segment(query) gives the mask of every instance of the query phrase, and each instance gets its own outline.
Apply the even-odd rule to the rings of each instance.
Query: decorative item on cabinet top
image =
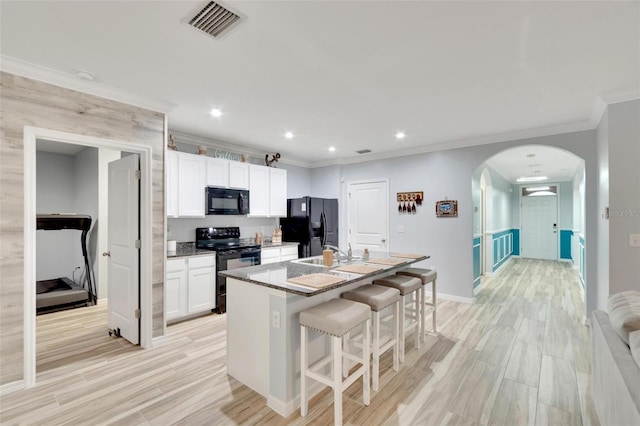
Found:
[[[272,157],[270,161],[269,158],[269,154],[265,155],[265,165],[268,167],[276,167],[272,164],[278,161],[281,157],[280,153],[275,153]]]
[[[397,195],[398,209],[398,213],[402,214],[407,213],[411,214],[415,214],[417,210],[416,209],[417,206],[421,206],[424,198],[423,192],[398,192]]]
[[[176,146],[174,138],[172,134],[169,134],[167,147],[168,149],[173,151],[177,151],[177,146]]]
[[[436,210],[436,217],[458,217],[458,205],[457,200],[448,200],[445,196],[445,200],[437,201],[435,206]]]

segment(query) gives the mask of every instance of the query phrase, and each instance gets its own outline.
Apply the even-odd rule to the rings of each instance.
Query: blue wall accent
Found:
[[[510,229],[493,234],[493,271],[495,271],[514,254],[516,247],[519,254],[519,230],[514,229]],[[514,239],[518,239],[518,246],[516,246]]]
[[[474,275],[473,288],[477,287],[480,283],[480,247],[481,239],[482,238],[478,237],[473,239],[473,271]]]
[[[571,246],[573,231],[571,230],[560,230],[560,259],[572,259]]]
[[[512,255],[519,256],[519,250],[520,246],[519,239],[519,229],[513,229],[511,230],[512,234],[512,243],[513,241],[512,248],[513,248]]]

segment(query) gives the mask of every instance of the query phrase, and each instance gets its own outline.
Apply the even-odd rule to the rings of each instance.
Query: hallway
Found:
[[[378,425],[500,424],[511,425],[589,425],[598,424],[590,397],[590,358],[589,329],[582,325],[583,297],[576,271],[567,263],[513,258],[496,277],[483,279],[482,289],[472,305],[443,300],[438,305],[438,325],[441,335],[427,335],[427,344],[419,351],[414,350],[412,337],[407,339],[407,357],[399,372],[393,372],[389,352],[381,360],[380,391],[373,393],[370,407],[362,406],[360,384],[356,383],[346,391],[344,401],[344,424]],[[311,401],[309,415],[303,420],[297,412],[285,419],[271,411],[262,397],[226,375],[226,315],[210,315],[170,326],[167,330],[168,344],[151,350],[141,350],[106,335],[106,308],[104,304],[88,309],[62,312],[38,317],[38,386],[3,397],[0,405],[0,423],[5,424],[115,424],[132,425],[155,424],[244,424],[249,425],[328,424],[333,422],[332,395],[325,389]],[[50,339],[54,326],[61,332],[58,338]],[[89,325],[84,331],[78,331],[78,324]],[[81,342],[85,343],[81,354],[77,351]]]

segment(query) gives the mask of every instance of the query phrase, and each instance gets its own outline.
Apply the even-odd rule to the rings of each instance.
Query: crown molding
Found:
[[[264,158],[264,156],[273,153],[230,143],[218,140],[191,134],[176,130],[169,129],[169,133],[174,136],[176,142],[197,146],[205,146],[218,149],[226,150],[240,154],[242,153],[257,158]],[[295,158],[282,158],[277,162],[300,167],[311,168],[311,163]]]
[[[343,159],[314,162],[310,168],[328,167],[326,166],[353,164],[393,158],[462,148],[533,138],[589,130],[593,130],[594,127],[591,120],[582,121],[554,126],[528,129],[513,132],[491,135],[481,136],[473,138],[448,141],[399,150],[377,153],[368,154],[362,157],[354,157]]]
[[[170,112],[176,105],[169,102],[139,95],[127,90],[115,87],[99,81],[91,81],[83,80],[73,75],[24,61],[10,56],[0,55],[0,71],[6,72],[57,86],[124,103],[146,109],[166,114]]]

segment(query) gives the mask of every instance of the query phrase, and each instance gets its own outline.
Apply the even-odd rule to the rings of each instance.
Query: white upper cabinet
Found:
[[[271,217],[282,217],[286,216],[287,191],[287,174],[286,170],[267,167],[251,164],[249,170],[249,176],[250,216]]]
[[[225,188],[229,186],[229,161],[224,159],[212,158],[209,157],[206,159],[207,163],[206,167],[207,173],[206,185],[209,186],[220,187]]]
[[[249,189],[249,165],[250,164],[236,161],[229,161],[229,187],[237,189]]]
[[[269,215],[269,168],[264,166],[254,165],[253,164],[249,166],[249,189],[250,211],[250,216],[261,216],[265,217]]]
[[[204,217],[205,213],[205,191],[204,191],[206,179],[206,157],[202,156],[179,152],[178,155],[178,216],[183,217]]]
[[[174,217],[178,217],[178,152],[169,150],[167,152],[165,170],[166,168],[166,212],[167,216]]]
[[[269,216],[274,217],[286,217],[287,213],[287,171],[282,169],[269,168],[270,175],[269,182],[270,189],[269,210]]]
[[[249,189],[249,164],[240,162],[217,158],[209,158],[207,160],[207,186],[226,188],[243,189]]]

